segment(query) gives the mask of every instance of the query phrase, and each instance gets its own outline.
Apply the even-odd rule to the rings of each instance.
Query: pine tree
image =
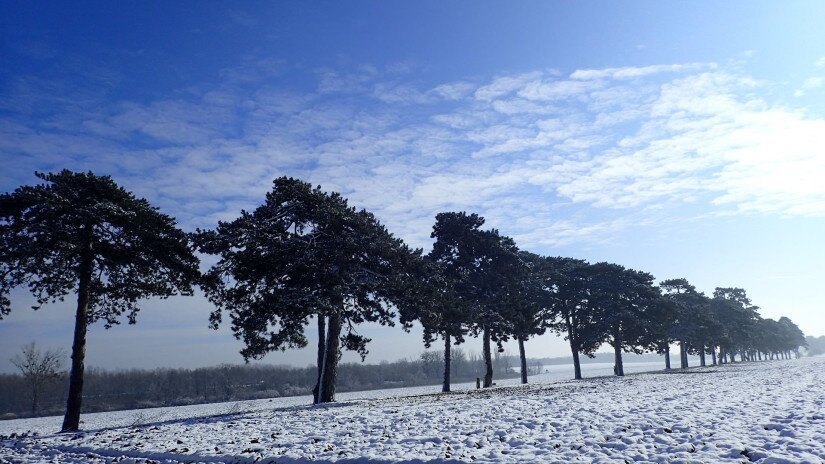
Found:
[[[673,326],[673,339],[679,342],[680,354],[680,368],[689,368],[688,355],[692,350],[696,340],[700,337],[701,323],[701,314],[705,309],[705,303],[704,296],[684,278],[663,280],[659,285],[664,296],[675,306],[675,320]]]
[[[552,306],[551,312],[555,315],[555,321],[552,326],[553,331],[565,337],[569,344],[574,363],[574,379],[582,380],[580,354],[585,354],[591,357],[602,342],[587,342],[585,335],[591,326],[592,313],[589,306],[589,289],[588,285],[590,265],[585,261],[571,258],[555,257],[546,257],[547,267],[543,286],[546,292],[550,293],[549,299]]]
[[[471,314],[468,322],[472,335],[482,335],[483,356],[485,365],[484,387],[492,386],[493,368],[491,343],[496,342],[499,352],[503,350],[502,343],[507,340],[512,332],[508,318],[503,309],[506,304],[508,284],[520,264],[517,247],[512,239],[500,235],[496,229],[480,230],[485,220],[476,214],[468,214],[464,212],[438,213],[431,237],[436,239],[430,256],[432,260],[441,264],[456,293],[468,306]]]
[[[675,335],[676,331],[677,313],[677,306],[673,300],[661,294],[653,306],[651,311],[651,315],[654,321],[650,328],[651,332],[651,336],[654,340],[653,349],[659,354],[663,355],[665,360],[665,369],[670,370],[672,366],[670,361],[670,347],[672,343],[676,341]]]
[[[371,213],[347,206],[347,200],[336,193],[327,193],[300,180],[282,177],[275,180],[264,204],[251,213],[243,211],[238,219],[231,222],[221,222],[215,231],[198,231],[197,242],[203,252],[218,255],[220,259],[207,274],[206,294],[217,307],[211,317],[213,328],[221,324],[223,311],[229,313],[234,334],[246,344],[241,353],[244,359],[259,359],[269,352],[307,345],[304,328],[313,317],[317,319],[319,330],[319,360],[315,402],[334,402],[337,368],[342,348],[358,352],[364,359],[369,339],[355,332],[357,325],[368,322],[394,326],[394,301],[401,301],[414,276],[421,250],[412,251],[385,229]]]
[[[520,359],[521,381],[524,385],[528,382],[525,343],[531,337],[544,334],[548,328],[552,326],[555,318],[552,289],[552,269],[549,263],[543,257],[523,251],[518,254],[522,264],[516,268],[517,272],[511,275],[509,292],[507,300],[508,305],[506,310],[512,329],[512,335],[518,342]]]
[[[622,351],[640,353],[654,344],[653,333],[649,328],[655,322],[654,313],[659,294],[657,288],[653,286],[653,276],[644,272],[627,269],[620,265],[609,263],[598,263],[590,267],[590,289],[589,304],[594,314],[593,323],[586,333],[591,342],[602,341],[610,343],[614,349],[615,362],[614,373],[618,376],[624,376]]]
[[[0,197],[0,317],[9,313],[11,304],[8,294],[13,287],[26,286],[36,299],[35,310],[45,304],[61,301],[73,291],[77,296],[77,302],[68,400],[62,431],[78,431],[80,419],[87,329],[90,324],[102,320],[107,328],[120,322],[120,317],[124,315],[130,324],[135,323],[140,299],[151,297],[165,298],[177,294],[192,294],[192,285],[199,277],[198,262],[191,249],[186,234],[177,228],[175,220],[117,185],[110,177],[64,170],[58,173],[35,175],[45,182],[34,186],[24,186]]]
[[[444,343],[442,392],[449,392],[451,388],[451,367],[453,346],[463,343],[470,330],[471,306],[456,292],[456,287],[461,285],[460,281],[447,274],[446,263],[437,260],[432,254],[425,257],[419,279],[418,291],[408,291],[403,301],[398,303],[402,322],[417,320],[422,324],[425,347],[430,348],[437,338],[441,337]]]
[[[735,360],[736,353],[740,352],[740,360],[745,360],[741,357],[753,342],[752,338],[758,318],[758,307],[752,305],[744,289],[738,288],[725,288],[717,287],[714,292],[710,307],[714,318],[720,325],[720,336],[719,340],[720,352],[720,357],[725,359],[729,356],[731,361]]]

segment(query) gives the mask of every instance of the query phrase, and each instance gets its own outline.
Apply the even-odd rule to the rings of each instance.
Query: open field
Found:
[[[808,359],[739,364],[669,373],[641,373],[622,378],[603,377],[580,381],[539,381],[527,386],[503,386],[483,391],[465,390],[454,393],[382,398],[375,392],[372,399],[350,399],[342,395],[340,403],[322,407],[304,406],[305,398],[289,398],[200,406],[198,410],[175,408],[87,415],[83,434],[52,434],[59,425],[58,417],[2,422],[0,460],[15,462],[274,462],[285,463],[308,462],[384,463],[393,462],[745,462],[780,463],[825,462],[825,358]]]

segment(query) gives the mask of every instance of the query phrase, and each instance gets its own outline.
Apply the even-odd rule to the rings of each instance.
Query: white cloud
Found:
[[[427,104],[437,101],[434,95],[421,92],[414,86],[405,84],[397,85],[380,83],[375,86],[374,93],[375,97],[386,103],[415,104]]]
[[[432,91],[436,94],[448,100],[459,100],[471,94],[476,87],[473,83],[463,82],[456,82],[438,85]]]
[[[570,76],[571,79],[591,80],[594,79],[632,79],[665,72],[678,73],[708,69],[714,69],[718,66],[714,63],[689,63],[685,64],[655,65],[637,67],[623,67],[600,69],[586,69],[574,71]]]
[[[520,98],[515,98],[511,99],[501,99],[495,100],[490,104],[494,110],[507,115],[514,115],[524,113],[543,114],[558,113],[562,111],[560,107],[556,105],[543,102],[539,103]]]
[[[810,77],[803,82],[799,89],[794,92],[794,97],[801,97],[805,95],[809,90],[816,89],[822,87],[823,83],[823,78],[819,77]]]
[[[518,91],[518,95],[528,100],[548,101],[549,100],[560,100],[577,96],[591,91],[601,87],[601,83],[593,81],[584,81],[560,80],[558,81],[534,81],[527,84]]]
[[[536,80],[542,76],[541,72],[536,71],[512,76],[506,76],[500,77],[494,80],[489,84],[479,87],[474,94],[476,99],[488,101],[511,93],[522,88],[528,82]]]

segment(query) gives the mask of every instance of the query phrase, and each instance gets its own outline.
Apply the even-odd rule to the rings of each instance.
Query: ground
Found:
[[[489,390],[350,401],[320,407],[263,403],[240,403],[213,416],[164,418],[160,420],[133,410],[131,425],[105,426],[104,415],[84,427],[96,426],[78,434],[52,434],[47,428],[60,424],[21,420],[0,424],[0,462],[234,462],[241,463],[264,462],[290,463],[309,462],[366,463],[415,462],[535,463],[561,462],[705,462],[825,463],[825,357],[795,360],[748,363],[679,371],[635,374],[620,379],[611,377],[494,388]]]

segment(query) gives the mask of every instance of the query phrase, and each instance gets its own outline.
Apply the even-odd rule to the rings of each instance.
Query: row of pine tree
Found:
[[[277,178],[261,206],[211,230],[181,231],[174,219],[116,184],[110,177],[67,171],[37,175],[43,183],[0,195],[0,319],[11,311],[11,289],[25,286],[35,298],[35,308],[75,295],[77,303],[69,392],[63,431],[79,429],[87,327],[101,320],[108,328],[124,319],[134,324],[141,299],[191,294],[200,287],[215,306],[209,321],[216,329],[228,314],[234,335],[245,343],[241,355],[246,359],[263,357],[267,352],[307,346],[307,328],[317,327],[318,349],[315,403],[334,401],[337,371],[342,348],[366,356],[369,339],[357,332],[365,321],[408,329],[420,322],[427,347],[440,338],[444,343],[444,391],[450,391],[450,348],[471,336],[481,336],[486,369],[484,387],[493,385],[492,349],[513,338],[519,343],[523,382],[527,381],[525,341],[549,330],[566,336],[573,354],[576,379],[581,379],[579,355],[591,355],[606,342],[615,348],[615,375],[623,375],[622,352],[654,351],[668,354],[671,344],[679,343],[682,367],[687,367],[687,354],[711,355],[713,363],[790,355],[805,343],[803,334],[789,319],[761,319],[742,288],[717,288],[711,298],[700,293],[684,279],[667,280],[656,286],[652,275],[607,262],[591,264],[577,259],[539,256],[519,249],[514,241],[493,229],[483,229],[484,219],[476,214],[449,212],[438,214],[432,230],[433,248],[427,255],[393,236],[372,213],[349,206],[346,198],[292,178]],[[197,253],[216,256],[215,264],[202,273]]]

